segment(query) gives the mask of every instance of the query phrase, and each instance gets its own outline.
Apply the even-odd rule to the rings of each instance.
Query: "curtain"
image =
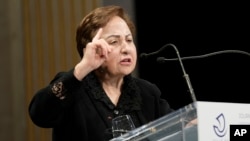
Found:
[[[100,1],[96,0],[35,0],[24,0],[22,4],[23,12],[24,53],[25,77],[25,89],[26,103],[28,108],[29,103],[35,92],[49,83],[50,81],[58,71],[67,71],[73,67],[80,59],[80,58],[77,52],[75,38],[76,27],[80,22],[83,17],[91,10],[96,7],[100,6]],[[40,128],[33,124],[29,117],[27,112],[27,141],[51,141],[51,129],[46,129]]]

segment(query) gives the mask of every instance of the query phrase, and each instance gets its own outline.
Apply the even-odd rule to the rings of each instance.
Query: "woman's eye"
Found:
[[[133,42],[133,40],[131,39],[127,39],[127,42]]]
[[[112,44],[117,44],[119,42],[115,40],[113,41],[112,41],[108,44],[114,45]]]

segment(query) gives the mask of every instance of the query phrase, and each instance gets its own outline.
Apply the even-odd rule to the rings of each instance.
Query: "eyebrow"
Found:
[[[103,39],[107,39],[112,37],[119,38],[120,38],[120,35],[111,35]],[[131,34],[127,34],[126,37],[131,36],[133,36]]]

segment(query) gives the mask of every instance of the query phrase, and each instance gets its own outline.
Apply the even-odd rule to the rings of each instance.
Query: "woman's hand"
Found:
[[[92,42],[89,42],[83,50],[84,54],[82,59],[81,60],[75,67],[74,75],[78,80],[82,80],[88,73],[96,69],[102,65],[104,61],[108,58],[108,54],[111,52],[111,48],[105,40],[101,38],[102,30],[102,28],[100,28],[97,33],[92,40]]]

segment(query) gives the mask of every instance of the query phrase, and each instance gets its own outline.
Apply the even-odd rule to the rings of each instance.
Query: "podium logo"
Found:
[[[216,117],[217,123],[217,124],[213,126],[215,134],[220,137],[221,137],[225,136],[226,132],[226,123],[224,115],[221,113],[220,115]]]
[[[250,141],[250,125],[230,125],[230,141]]]

